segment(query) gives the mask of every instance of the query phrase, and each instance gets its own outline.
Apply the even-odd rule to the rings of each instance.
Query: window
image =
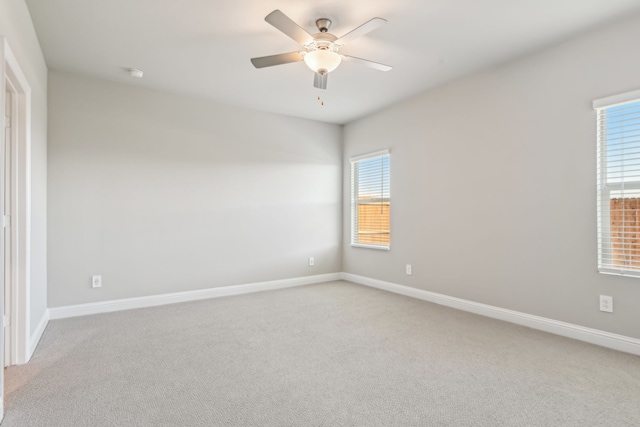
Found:
[[[366,247],[388,250],[390,246],[390,155],[388,150],[377,152],[351,158],[351,219],[352,223],[351,238],[351,246]]]
[[[594,107],[597,112],[597,133],[598,153],[597,157],[598,239],[598,268],[601,273],[626,275],[640,277],[640,91],[594,101]]]

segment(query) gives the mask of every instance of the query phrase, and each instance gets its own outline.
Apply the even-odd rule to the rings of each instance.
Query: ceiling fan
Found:
[[[358,63],[380,71],[388,71],[393,68],[387,65],[339,53],[340,49],[347,43],[378,28],[387,22],[384,18],[373,18],[339,38],[328,32],[332,21],[326,18],[321,18],[316,21],[316,26],[320,32],[313,35],[310,34],[279,10],[275,10],[265,17],[264,20],[303,46],[305,50],[255,58],[250,59],[255,68],[261,68],[290,63],[304,61],[309,68],[314,72],[314,87],[326,90],[328,74],[337,68],[343,59],[352,62]]]

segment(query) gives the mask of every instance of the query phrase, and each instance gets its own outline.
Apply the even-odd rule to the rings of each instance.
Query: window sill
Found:
[[[626,277],[631,277],[640,278],[640,271],[634,271],[618,269],[600,267],[599,270],[598,270],[600,274],[612,275]]]
[[[349,246],[357,248],[363,248],[379,250],[388,251],[390,250],[390,246],[376,245],[371,245],[355,243],[353,243]]]

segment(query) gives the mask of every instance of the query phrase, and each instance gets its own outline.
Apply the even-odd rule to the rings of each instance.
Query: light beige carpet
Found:
[[[51,321],[30,364],[6,370],[6,415],[3,427],[48,426],[530,426],[640,426],[640,357],[622,353],[343,281],[267,292],[78,318]]]

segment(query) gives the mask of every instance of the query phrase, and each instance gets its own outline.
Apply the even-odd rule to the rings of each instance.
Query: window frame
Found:
[[[635,182],[622,180],[615,182],[610,182],[608,178],[608,171],[606,126],[604,115],[608,109],[634,103],[640,102],[640,90],[637,90],[599,99],[593,101],[593,107],[596,112],[597,133],[596,137],[597,143],[597,243],[598,257],[597,262],[598,272],[604,274],[617,275],[633,277],[640,277],[640,268],[634,270],[621,267],[614,267],[611,230],[611,192],[620,192],[624,195],[624,191],[640,192],[640,178]]]
[[[351,188],[351,197],[350,245],[351,247],[372,249],[389,251],[391,247],[391,154],[389,148],[365,154],[351,157],[350,162]],[[357,241],[358,231],[358,205],[365,203],[371,203],[374,202],[389,203],[389,240],[388,244],[361,243]],[[362,161],[384,157],[388,157],[388,197],[373,197],[361,200],[359,198],[359,189],[357,172],[353,166]]]

